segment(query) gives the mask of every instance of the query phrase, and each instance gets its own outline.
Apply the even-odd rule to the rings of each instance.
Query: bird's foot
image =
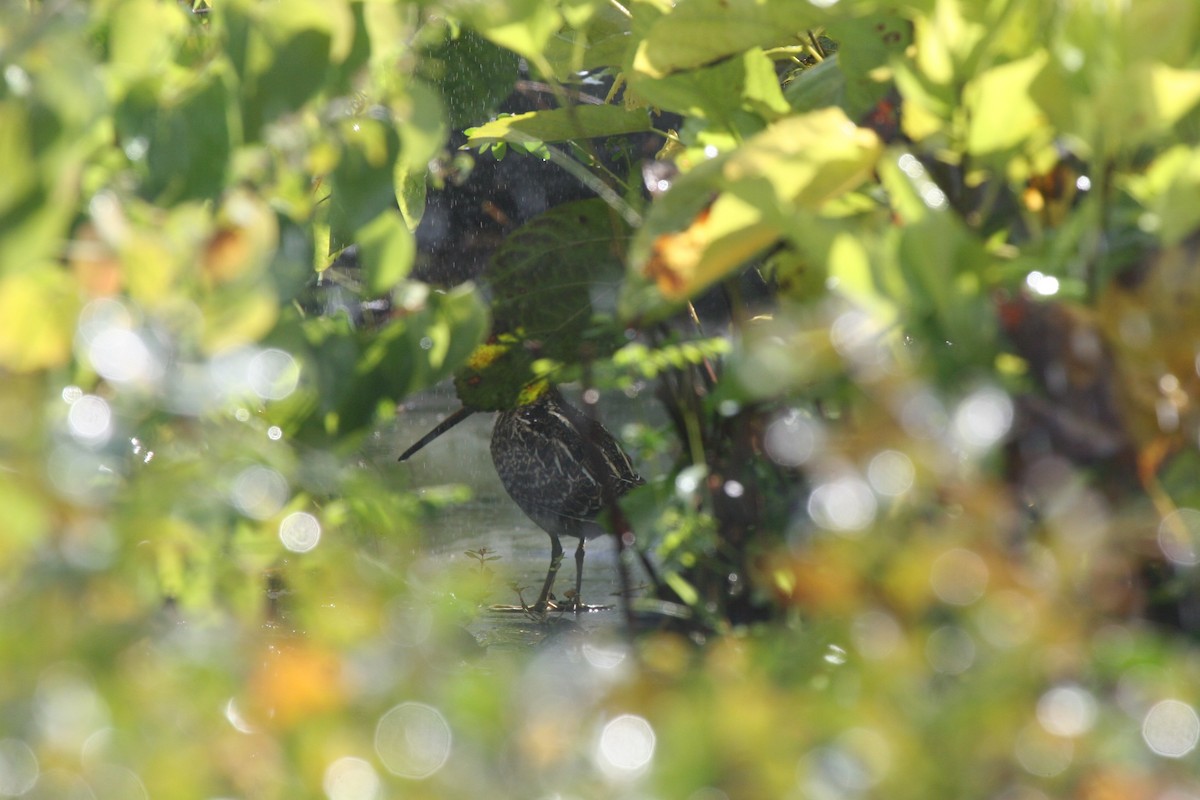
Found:
[[[560,601],[552,596],[548,599],[547,611],[582,613],[613,609],[613,605],[590,605],[582,601],[581,597],[568,590],[567,596]]]

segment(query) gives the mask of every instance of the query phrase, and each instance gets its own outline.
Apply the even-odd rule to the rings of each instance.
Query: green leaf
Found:
[[[871,130],[856,126],[839,108],[830,108],[779,120],[750,140],[723,164],[722,177],[729,191],[753,193],[758,185],[769,186],[774,199],[781,203],[793,203],[815,209],[828,200],[857,186],[870,175],[881,150],[879,139]]]
[[[874,107],[887,91],[890,84],[892,59],[901,58],[912,42],[912,23],[897,14],[878,13],[856,18],[836,21],[827,26],[827,34],[839,43],[837,56],[838,67],[845,81],[844,97],[841,103],[849,116],[857,119]]]
[[[308,349],[307,360],[316,375],[317,399],[302,422],[306,435],[320,437],[333,433],[348,435],[373,422],[382,403],[396,401],[440,382],[461,365],[482,340],[488,325],[487,309],[477,291],[468,284],[443,293],[422,287],[408,298],[403,314],[392,318],[383,328],[356,332],[345,317],[305,320],[302,327],[308,345],[292,345]]]
[[[194,83],[185,90],[172,93],[165,97],[151,92],[145,87],[131,91],[116,111],[117,134],[128,152],[135,148],[144,149],[147,174],[142,189],[143,195],[164,203],[215,198],[223,189],[234,142],[230,121],[235,99],[218,73],[198,74]]]
[[[819,63],[806,69],[797,75],[784,86],[783,93],[786,100],[794,110],[801,113],[827,107],[833,105],[842,105],[846,90],[846,79],[840,68],[840,54],[834,53]]]
[[[344,122],[338,127],[343,149],[341,157],[331,177],[332,190],[330,214],[331,252],[354,243],[360,229],[377,219],[383,212],[395,208],[396,201],[393,177],[395,163],[400,147],[398,134],[389,124],[373,118],[359,117]]]
[[[709,67],[679,72],[660,77],[633,74],[629,76],[630,89],[645,102],[662,109],[710,120],[743,136],[750,135],[762,128],[762,120],[771,120],[790,111],[790,107],[785,100],[772,62],[759,48],[752,48],[743,54]],[[756,116],[747,120],[747,112]]]
[[[876,276],[879,295],[895,301],[912,330],[928,340],[951,342],[954,348],[938,365],[947,369],[978,357],[982,348],[987,347],[993,334],[992,317],[986,301],[985,273],[993,261],[983,244],[950,209],[947,199],[930,179],[921,163],[910,154],[895,148],[877,162],[880,181],[889,194],[898,223],[887,235],[884,264]]]
[[[1152,227],[1165,245],[1177,244],[1200,227],[1200,150],[1182,145],[1177,145],[1161,153],[1143,173],[1130,176],[1126,184],[1129,191],[1140,203],[1152,213]]]
[[[583,3],[564,4],[563,11],[569,24],[548,42],[545,55],[559,82],[567,82],[580,72],[608,67],[618,68],[625,63],[634,40],[630,35],[631,20],[617,8],[616,4],[606,3],[597,4],[589,0]],[[580,16],[573,15],[572,11],[580,11]]]
[[[396,161],[394,177],[396,198],[399,208],[409,229],[415,232],[423,217],[426,205],[427,189],[426,170],[411,169],[404,158]]]
[[[146,79],[162,79],[173,61],[178,43],[186,31],[187,19],[176,4],[164,4],[148,0],[125,0],[117,4],[111,15],[111,26],[109,30],[109,77],[122,87]]]
[[[1166,127],[1172,126],[1200,102],[1200,69],[1176,69],[1164,64],[1157,64],[1150,67],[1148,78],[1149,94],[1153,107],[1157,124]]]
[[[469,24],[481,35],[498,45],[527,58],[536,65],[543,60],[542,54],[551,38],[562,26],[562,18],[552,4],[537,0],[462,0],[454,5],[454,13]]]
[[[753,0],[692,0],[679,4],[652,23],[646,36],[638,46],[632,61],[632,72],[652,78],[661,78],[677,71],[697,68],[755,47],[765,48],[801,43],[804,30],[822,25],[830,17],[807,0],[775,0],[766,3]]]
[[[0,367],[15,372],[24,372],[62,366],[70,356],[75,317],[79,307],[78,288],[68,274],[47,264],[32,264],[19,271],[0,273],[0,318],[5,322],[0,328]]]
[[[537,143],[549,143],[581,139],[620,135],[650,130],[651,125],[648,114],[643,110],[628,110],[620,106],[604,105],[581,105],[503,117],[466,131],[468,148],[482,147],[501,142],[522,145]]]
[[[1032,85],[1049,60],[1048,52],[1040,50],[1023,59],[992,68],[978,75],[968,84],[963,93],[964,104],[969,117],[967,140],[967,151],[977,154],[984,155],[1019,147],[1040,132],[1042,140],[1049,141],[1053,134],[1043,111],[1030,95]]]
[[[409,273],[415,253],[415,239],[400,211],[390,209],[383,212],[374,220],[358,229],[357,239],[366,287],[371,294],[381,294],[388,291]]]
[[[401,159],[409,169],[424,172],[428,167],[428,162],[444,147],[449,129],[444,105],[435,90],[421,80],[414,79],[408,83],[401,107],[392,109],[398,123],[402,146]]]
[[[297,109],[318,91],[328,76],[331,64],[341,63],[351,52],[355,37],[356,21],[345,0],[298,0],[284,4],[260,4],[242,0],[219,3],[217,14],[232,42],[232,59],[242,84],[240,94],[243,123],[247,139],[256,139],[262,125]]]
[[[633,245],[629,263],[636,274],[621,297],[623,317],[652,313],[661,300],[675,302],[692,296],[738,269],[777,240],[787,228],[796,209],[820,210],[825,203],[850,191],[870,176],[882,147],[873,131],[853,125],[840,108],[833,107],[779,120],[732,152],[714,159],[676,180],[667,196],[653,206]],[[658,301],[639,276],[657,284]],[[721,192],[709,207],[705,207],[715,189]]]
[[[0,168],[5,176],[0,195],[0,271],[57,255],[74,214],[78,189],[76,179],[81,159],[70,152],[71,144],[64,140],[61,120],[47,108],[34,104],[27,106],[17,102],[0,101]]]
[[[624,270],[623,256],[628,232],[621,221],[603,201],[597,199],[563,204],[535,218],[512,234],[498,251],[487,275],[493,294],[493,309],[496,331],[520,332],[524,338],[541,342],[541,356],[575,363],[597,310],[612,313],[617,287]]]

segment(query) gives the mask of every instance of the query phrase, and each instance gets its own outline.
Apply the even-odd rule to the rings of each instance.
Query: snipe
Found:
[[[500,412],[493,429],[490,447],[493,463],[506,492],[525,514],[551,537],[552,547],[551,563],[533,610],[545,612],[564,553],[561,541],[562,536],[577,537],[575,593],[570,605],[581,609],[581,583],[586,541],[606,532],[595,520],[604,506],[606,492],[613,499],[644,483],[617,441],[604,427],[565,401],[557,389],[548,385],[530,401]],[[463,407],[401,455],[401,462],[475,410]]]

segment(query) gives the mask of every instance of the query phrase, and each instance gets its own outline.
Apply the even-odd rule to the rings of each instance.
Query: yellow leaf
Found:
[[[655,282],[662,294],[669,299],[677,300],[689,297],[738,267],[778,238],[780,230],[763,222],[759,211],[739,198],[728,194],[722,196],[684,231],[660,235],[652,244],[651,256],[643,268],[644,274]]]
[[[1158,122],[1166,126],[1172,125],[1193,108],[1200,99],[1200,70],[1174,69],[1161,63],[1151,68],[1149,82]]]
[[[722,174],[733,191],[741,191],[747,182],[767,182],[773,189],[777,200],[816,210],[825,202],[854,188],[869,177],[882,148],[879,138],[872,130],[856,126],[838,106],[779,120],[749,140],[725,162]]]
[[[970,82],[963,93],[970,112],[970,126],[967,138],[969,152],[982,154],[1004,150],[1021,145],[1039,129],[1048,126],[1045,116],[1028,91],[1050,57],[1043,49],[1026,58],[999,66],[981,73]]]
[[[70,356],[78,298],[76,286],[68,275],[51,264],[0,278],[0,320],[5,321],[0,327],[0,366],[18,372],[26,372],[58,366],[66,362]]]

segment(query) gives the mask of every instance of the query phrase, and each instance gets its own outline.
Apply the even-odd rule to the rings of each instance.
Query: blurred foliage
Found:
[[[1080,3],[857,0],[425,0],[28,2],[0,4],[0,645],[0,795],[19,797],[313,797],[1050,798],[1200,798],[1200,578],[1200,316],[1200,7],[1191,0]],[[530,378],[569,381],[663,403],[665,427],[630,426],[634,460],[663,467],[622,504],[653,569],[625,636],[573,638],[562,619],[538,622],[543,646],[483,649],[465,630],[490,579],[487,552],[439,565],[420,555],[420,526],[457,492],[414,492],[403,472],[363,466],[362,445],[407,396],[478,368],[497,408]],[[480,283],[441,289],[410,279],[427,200],[458,180],[446,143],[461,131],[479,158],[546,158],[599,198],[552,208],[505,232]],[[537,102],[504,107],[515,86]]]

